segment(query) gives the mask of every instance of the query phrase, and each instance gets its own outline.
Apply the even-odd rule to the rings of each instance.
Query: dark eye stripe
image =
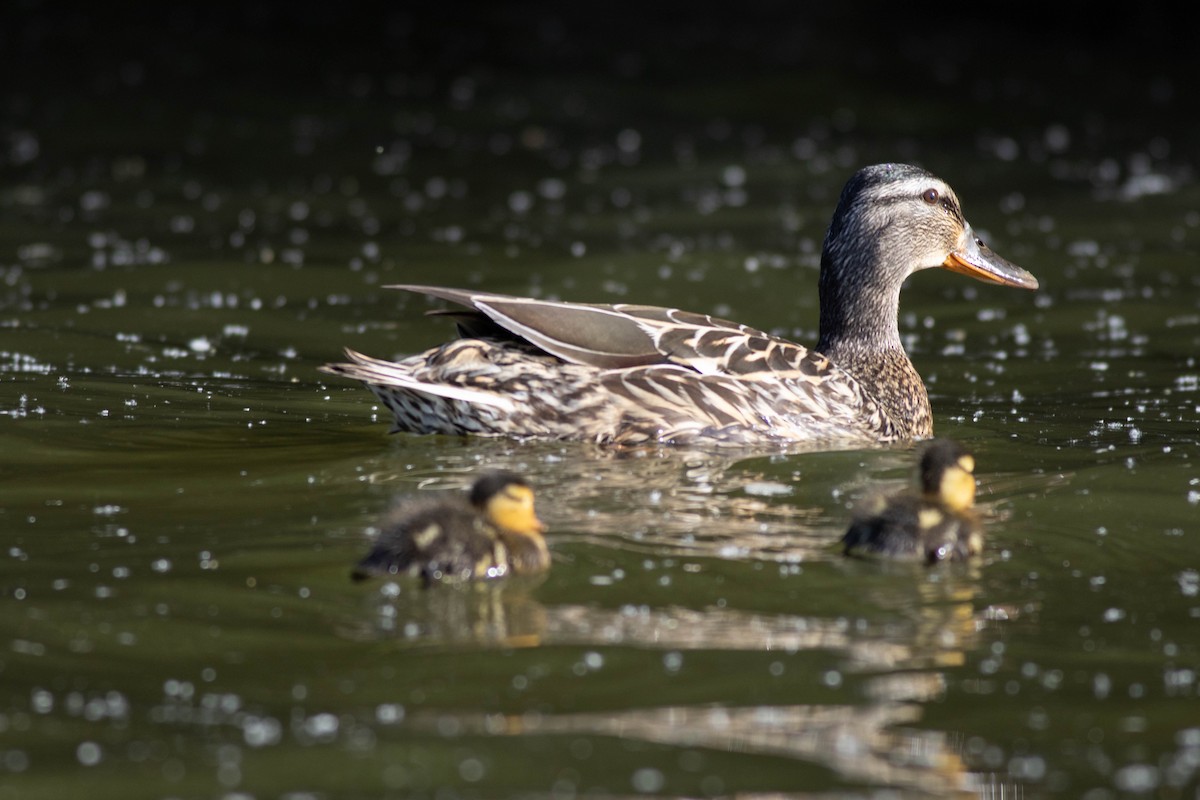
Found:
[[[521,504],[528,502],[528,494],[519,490],[510,489],[503,491],[503,496],[507,499],[516,503]]]
[[[941,201],[942,206],[947,213],[961,224],[966,224],[961,211],[956,203],[949,197],[943,197]]]

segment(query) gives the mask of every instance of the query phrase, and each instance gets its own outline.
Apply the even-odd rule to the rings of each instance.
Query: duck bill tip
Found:
[[[943,267],[951,271],[969,276],[981,281],[1030,290],[1039,289],[1039,282],[1036,277],[1022,268],[990,252],[985,254],[977,248],[972,248],[977,251],[968,253],[952,251],[943,263]]]

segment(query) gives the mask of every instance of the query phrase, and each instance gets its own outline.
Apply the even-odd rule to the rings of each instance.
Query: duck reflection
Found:
[[[860,706],[814,705],[766,705],[742,707],[675,706],[592,713],[502,715],[498,714],[416,713],[405,721],[406,726],[421,733],[442,734],[449,729],[462,736],[596,736],[638,741],[692,750],[704,749],[733,754],[777,757],[815,763],[834,771],[846,781],[886,786],[892,789],[917,791],[923,796],[1021,797],[1020,786],[1001,776],[971,772],[958,752],[960,744],[952,733],[917,729],[923,712],[919,704],[909,703]]]
[[[888,603],[902,612],[883,620],[832,618],[809,615],[770,614],[715,607],[704,608],[628,606],[610,610],[581,604],[543,605],[530,594],[534,585],[519,579],[502,585],[480,583],[416,592],[405,598],[403,590],[380,593],[371,625],[360,625],[355,635],[418,648],[463,643],[519,647],[630,648],[637,651],[679,652],[692,651],[799,653],[815,652],[840,656],[838,671],[845,679],[858,681],[861,702],[738,706],[729,703],[620,708],[594,713],[541,713],[513,715],[414,709],[403,724],[421,731],[444,731],[451,716],[455,732],[505,736],[588,735],[629,739],[672,746],[791,758],[828,767],[847,780],[940,794],[979,793],[990,787],[989,778],[971,772],[961,754],[964,743],[951,732],[919,729],[926,704],[943,698],[947,688],[945,669],[963,664],[967,652],[979,646],[981,632],[994,615],[974,613],[975,580],[969,575],[960,580],[923,581],[907,599],[882,590],[866,598],[865,604]]]

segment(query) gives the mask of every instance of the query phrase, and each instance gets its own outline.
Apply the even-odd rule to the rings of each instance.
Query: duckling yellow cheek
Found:
[[[974,476],[969,472],[959,469],[950,469],[946,474],[943,480],[942,491],[942,501],[948,506],[956,510],[961,510],[969,508],[973,505],[976,491],[976,482]]]
[[[494,498],[488,505],[488,519],[494,525],[503,530],[526,533],[543,530],[543,526],[534,514],[532,491],[521,487]]]
[[[524,530],[528,525],[529,514],[518,507],[507,504],[499,508],[493,516],[493,521],[500,530],[514,531]]]
[[[533,504],[526,503],[508,498],[496,498],[488,509],[488,519],[501,530],[521,531],[523,533],[534,530],[541,530],[541,524],[533,512]]]

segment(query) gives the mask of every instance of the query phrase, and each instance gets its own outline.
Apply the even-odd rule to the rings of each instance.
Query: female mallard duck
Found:
[[[962,560],[981,551],[983,530],[972,508],[975,496],[974,459],[962,445],[950,439],[935,439],[927,445],[920,462],[921,495],[904,492],[878,500],[862,508],[842,540],[847,555],[867,554],[909,560],[922,560],[930,564],[945,560]]]
[[[394,363],[347,350],[350,363],[325,365],[322,370],[363,381],[394,414],[397,431],[589,440],[615,444],[720,442],[733,444],[796,443],[815,448],[852,447],[932,436],[931,410],[924,384],[902,348],[897,322],[900,287],[917,270],[940,266],[991,283],[1030,289],[1039,286],[1034,276],[988,249],[965,220],[952,188],[918,167],[890,163],[861,169],[845,185],[824,242],[819,280],[820,338],[815,350],[737,323],[674,309],[625,304],[599,305],[547,301],[456,289],[410,285],[392,287],[462,304],[469,310],[455,314],[462,338]]]
[[[508,574],[527,574],[546,571],[551,561],[543,535],[544,527],[535,514],[533,492],[525,479],[508,472],[490,472],[482,476],[473,484],[466,502],[462,499],[412,498],[396,506],[385,521],[382,531],[373,549],[353,570],[352,577],[356,582],[377,575],[407,575],[421,578],[426,585],[439,581],[502,577]]]

